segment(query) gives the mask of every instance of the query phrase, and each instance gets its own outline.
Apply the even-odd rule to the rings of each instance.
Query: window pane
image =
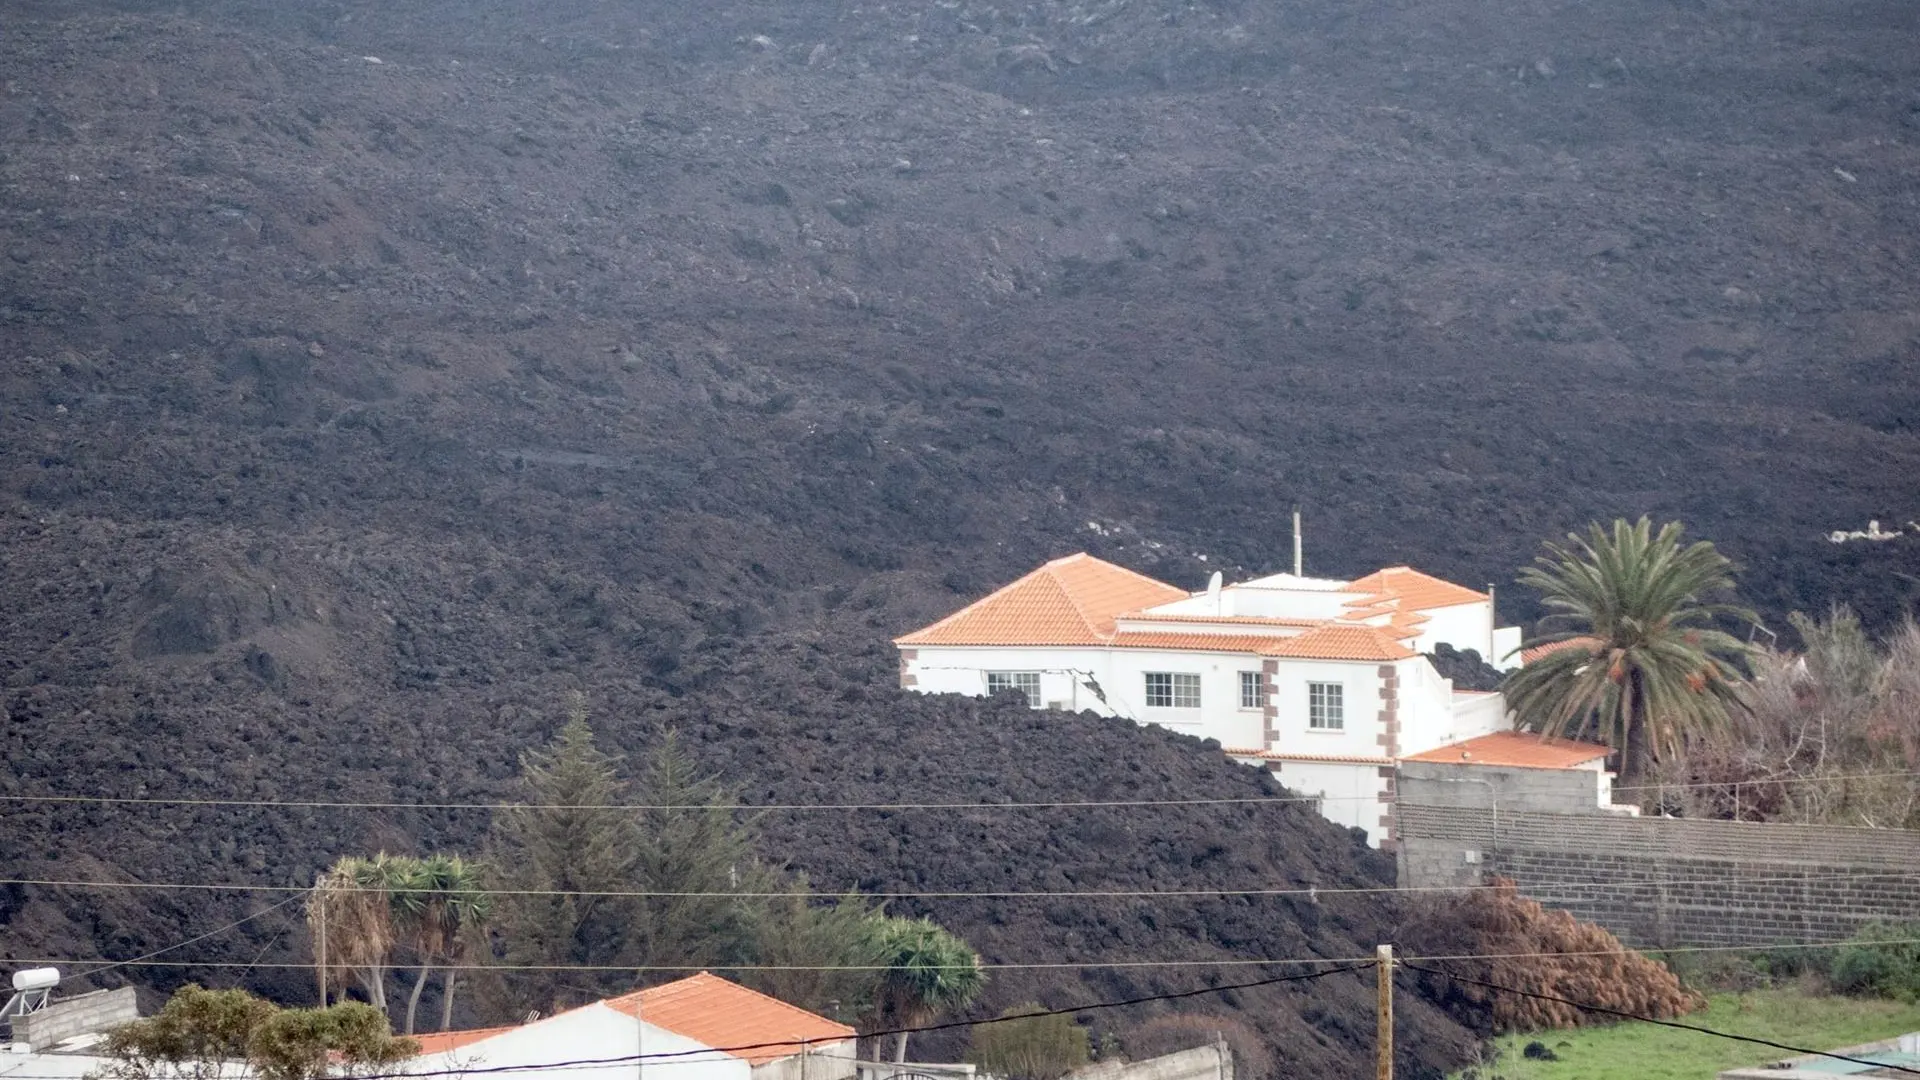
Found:
[[[1145,673],[1146,706],[1151,707],[1170,707],[1173,703],[1172,675],[1165,673]]]
[[[1174,707],[1198,709],[1201,705],[1200,678],[1198,674],[1173,674]]]
[[[1146,706],[1154,708],[1170,708],[1197,709],[1201,706],[1200,679],[1199,674],[1150,672],[1145,674],[1145,690]]]
[[[1342,683],[1308,683],[1309,695],[1309,728],[1335,730],[1344,728],[1343,701],[1344,688]]]
[[[1263,673],[1256,671],[1241,671],[1240,676],[1240,707],[1244,709],[1262,708],[1265,704],[1265,696],[1263,684]]]
[[[1041,699],[1041,681],[1039,672],[1000,671],[990,671],[986,673],[988,694],[992,694],[1007,690],[1016,690],[1022,693],[1031,705],[1039,706]]]

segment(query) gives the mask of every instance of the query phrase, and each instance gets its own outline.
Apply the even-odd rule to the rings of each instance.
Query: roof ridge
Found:
[[[1099,641],[1111,641],[1113,634],[1104,635],[1097,630],[1088,615],[1080,599],[1069,584],[1060,578],[1054,567],[1071,562],[1094,560],[1122,570],[1126,569],[1096,558],[1083,551],[1045,564],[1042,569],[1046,571],[1090,636]]]
[[[641,996],[695,983],[722,983],[734,992],[747,994],[777,1006],[784,1011],[798,1014],[844,1028],[851,1033],[856,1029],[774,996],[737,982],[714,974],[706,969],[694,975],[653,987],[640,989],[634,993]]]

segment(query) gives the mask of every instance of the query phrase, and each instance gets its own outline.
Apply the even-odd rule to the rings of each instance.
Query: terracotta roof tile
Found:
[[[1112,638],[1108,644],[1115,647],[1259,654],[1266,648],[1286,639],[1258,635],[1191,633],[1144,631],[1123,631]]]
[[[495,1027],[410,1035],[421,1047],[420,1054],[439,1053],[463,1047],[514,1030],[514,1026]]]
[[[1189,596],[1185,591],[1083,553],[1052,561],[986,597],[937,622],[896,639],[896,645],[1088,645],[1105,643],[1115,632],[1115,618],[1122,614]]]
[[[604,1001],[609,1007],[713,1048],[756,1047],[732,1054],[755,1066],[800,1053],[804,1044],[820,1045],[855,1038],[856,1030],[704,971],[694,976]]]
[[[1599,744],[1560,739],[1551,739],[1525,732],[1497,732],[1404,757],[1402,761],[1451,764],[1469,764],[1527,768],[1564,769],[1574,768],[1610,756],[1611,747]]]
[[[1579,647],[1589,647],[1598,643],[1597,639],[1584,636],[1580,636],[1560,641],[1525,649],[1521,653],[1521,663],[1525,665],[1547,655],[1567,649]]]
[[[1164,614],[1145,610],[1123,613],[1118,619],[1148,622],[1185,622],[1227,625],[1258,625],[1291,628],[1304,628],[1322,625],[1326,619],[1264,616],[1235,616],[1196,614]]]
[[[1349,583],[1349,589],[1400,598],[1402,608],[1420,610],[1459,605],[1489,600],[1488,595],[1423,573],[1406,566],[1398,566],[1383,569]],[[1380,596],[1370,596],[1357,603],[1379,602]]]
[[[1354,625],[1325,625],[1296,637],[1275,639],[1260,650],[1261,655],[1307,659],[1366,661],[1389,661],[1409,658],[1419,654],[1395,641],[1392,636],[1380,628]]]

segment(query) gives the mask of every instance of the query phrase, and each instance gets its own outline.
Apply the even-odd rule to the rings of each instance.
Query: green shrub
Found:
[[[1849,995],[1920,1001],[1920,924],[1894,924],[1876,923],[1868,926],[1848,941],[1834,956],[1829,976],[1835,990]]]
[[[1011,1007],[1001,1017],[1021,1017],[975,1027],[969,1059],[984,1071],[1009,1080],[1056,1080],[1090,1061],[1089,1033],[1068,1014],[1044,1015],[1043,1007],[1033,1002]]]

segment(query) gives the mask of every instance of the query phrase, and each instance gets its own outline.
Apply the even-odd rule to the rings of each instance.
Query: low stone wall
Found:
[[[1231,1052],[1225,1042],[1212,1044],[1140,1061],[1096,1063],[1070,1073],[1068,1080],[1233,1080],[1233,1064]]]
[[[57,999],[38,1011],[10,1019],[13,1041],[27,1043],[37,1051],[42,1051],[74,1036],[103,1031],[139,1018],[135,991],[131,986],[118,989],[94,992],[67,999]]]

